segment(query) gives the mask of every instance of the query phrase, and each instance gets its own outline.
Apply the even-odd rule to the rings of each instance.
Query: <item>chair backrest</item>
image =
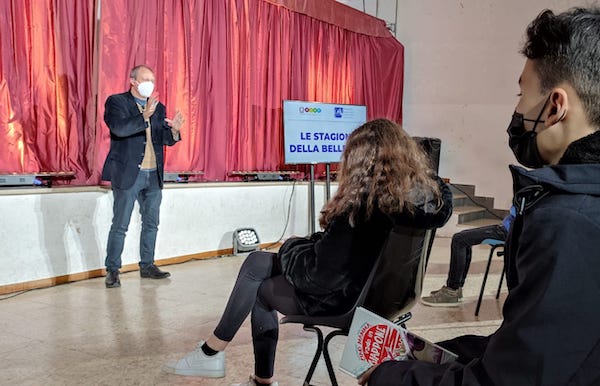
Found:
[[[308,386],[322,352],[324,357],[332,386],[338,384],[336,379],[328,349],[328,345],[331,339],[338,335],[348,335],[356,308],[362,306],[390,320],[394,320],[399,316],[406,313],[420,296],[421,292],[426,262],[431,244],[432,230],[421,230],[396,226],[389,232],[381,251],[354,306],[343,314],[326,316],[288,315],[282,318],[280,323],[300,323],[304,325],[304,330],[316,332],[318,338],[317,349],[303,384]],[[335,328],[323,338],[323,333],[318,326],[325,326]]]
[[[370,281],[364,302],[359,301],[363,307],[387,319],[392,320],[409,311],[420,297],[422,288],[426,265],[431,245],[430,240],[434,230],[417,229],[401,226],[395,226],[390,232],[378,259],[376,267],[371,273]]]
[[[429,242],[434,230],[422,230],[399,226],[395,226],[390,232],[357,300],[352,308],[340,315],[317,316],[297,315],[287,315],[281,319],[281,323],[302,323],[306,325],[321,325],[348,331],[355,311],[358,306],[366,308],[390,320],[394,320],[399,316],[406,313],[414,304],[421,294],[425,266],[431,243]]]

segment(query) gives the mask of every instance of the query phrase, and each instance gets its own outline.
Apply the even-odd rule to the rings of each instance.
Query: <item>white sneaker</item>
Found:
[[[257,385],[253,376],[251,374],[248,382],[240,383],[236,383],[230,385],[232,386],[257,386]],[[274,386],[278,386],[278,382],[273,382],[269,385]]]
[[[163,370],[169,373],[186,376],[195,376],[213,378],[221,378],[225,376],[225,353],[221,351],[212,356],[208,356],[202,351],[201,347],[204,343],[204,341],[200,341],[195,350],[188,354],[183,358],[177,361],[171,361],[164,365]]]

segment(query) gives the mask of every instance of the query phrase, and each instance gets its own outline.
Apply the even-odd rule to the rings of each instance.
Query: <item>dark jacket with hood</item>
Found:
[[[322,315],[345,312],[354,304],[381,249],[393,223],[427,229],[438,227],[446,223],[452,212],[452,195],[448,186],[440,179],[436,177],[441,191],[442,204],[438,206],[433,200],[424,198],[422,192],[415,193],[416,199],[411,201],[417,205],[415,213],[399,213],[392,216],[387,216],[377,209],[367,221],[358,220],[352,227],[347,216],[342,216],[333,220],[324,232],[318,232],[307,238],[290,238],[280,247],[279,256],[285,278],[292,284],[304,312],[309,315]]]
[[[511,165],[517,214],[507,242],[505,260],[509,293],[503,308],[503,323],[495,333],[488,337],[463,336],[441,344],[460,354],[459,362],[448,365],[436,365],[419,362],[391,362],[383,364],[373,372],[368,386],[407,385],[537,385],[543,386],[600,385],[600,250],[597,244],[600,240],[600,131],[571,143],[558,165],[528,171]]]

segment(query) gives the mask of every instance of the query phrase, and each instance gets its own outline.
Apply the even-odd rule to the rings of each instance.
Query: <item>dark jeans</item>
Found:
[[[255,364],[255,375],[262,378],[268,378],[273,377],[276,345],[277,346],[279,322],[276,311],[286,314],[303,314],[297,301],[294,289],[281,273],[277,255],[278,254],[260,251],[251,253],[243,263],[222,317],[214,331],[216,337],[227,342],[231,341],[250,312],[251,314],[251,326],[254,350]]]
[[[451,246],[451,258],[449,271],[446,285],[453,289],[457,289],[463,287],[469,268],[472,256],[472,246],[481,244],[484,239],[490,239],[505,240],[507,236],[507,232],[503,225],[494,225],[465,230],[453,235]]]
[[[139,203],[142,225],[140,240],[140,267],[144,268],[154,263],[154,254],[159,221],[159,214],[162,195],[162,191],[159,184],[157,170],[140,170],[137,179],[131,188],[127,189],[112,188],[114,200],[113,209],[113,218],[107,244],[107,254],[105,262],[107,271],[116,271],[121,268],[122,261],[121,257],[124,245],[125,237],[130,221],[135,201]]]

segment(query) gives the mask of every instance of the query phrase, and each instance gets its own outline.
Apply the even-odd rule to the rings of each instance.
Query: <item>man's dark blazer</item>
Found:
[[[138,108],[134,98],[130,91],[113,95],[107,98],[105,105],[104,121],[110,129],[111,139],[111,146],[104,165],[102,175],[103,180],[111,181],[113,186],[120,189],[128,189],[133,185],[138,175],[145,152],[146,140],[146,123]],[[165,121],[166,113],[165,106],[160,102],[151,118],[152,136],[153,145],[156,156],[157,168],[160,186],[163,186],[164,160],[164,145],[171,146],[177,142],[173,137],[171,129]]]

